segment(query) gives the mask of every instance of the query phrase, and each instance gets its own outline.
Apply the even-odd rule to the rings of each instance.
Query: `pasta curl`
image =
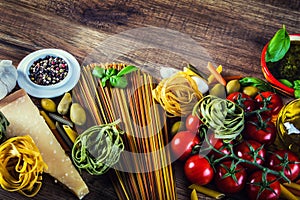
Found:
[[[200,92],[196,83],[189,75],[181,71],[168,78],[163,79],[158,85],[152,92],[154,99],[159,102],[162,107],[168,112],[168,117],[176,117],[185,116],[191,113],[195,104],[201,99],[203,98],[203,94]]]
[[[118,120],[113,123],[93,126],[89,128],[77,137],[73,146],[72,151],[72,158],[75,165],[80,169],[84,169],[88,171],[92,175],[99,175],[103,174],[109,170],[113,165],[119,161],[120,155],[124,148],[123,140],[120,135],[124,133],[115,126],[121,121]]]
[[[234,103],[226,99],[222,99],[218,97],[210,95],[207,95],[196,104],[193,111],[193,114],[196,114],[201,121],[208,127],[212,129],[215,133],[215,138],[226,139],[230,140],[234,139],[241,133],[244,128],[244,113],[243,109]]]
[[[4,142],[0,147],[0,181],[1,187],[5,190],[12,192],[16,191],[28,197],[32,197],[36,195],[40,189],[42,184],[42,173],[47,169],[47,165],[43,160],[39,150],[30,136],[26,135],[27,136],[20,136],[11,138]]]

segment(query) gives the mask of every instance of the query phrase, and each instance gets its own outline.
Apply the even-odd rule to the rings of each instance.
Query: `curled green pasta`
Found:
[[[93,126],[89,128],[77,137],[73,146],[72,151],[72,159],[74,163],[79,169],[83,169],[87,170],[90,174],[95,175],[99,175],[103,174],[109,170],[114,164],[118,162],[121,153],[124,149],[123,141],[120,135],[124,133],[115,126],[121,121],[118,120],[113,123]]]
[[[219,98],[211,95],[207,95],[198,102],[195,106],[193,111],[206,126],[211,129],[215,132],[215,137],[222,139],[233,139],[237,137],[242,131],[244,127],[244,113],[243,109],[234,103],[226,99]]]

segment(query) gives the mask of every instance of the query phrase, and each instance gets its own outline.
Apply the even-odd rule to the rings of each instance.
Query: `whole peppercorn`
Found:
[[[68,65],[65,60],[59,57],[56,57],[48,55],[43,58],[39,58],[39,59],[33,62],[29,69],[29,77],[31,81],[39,85],[52,85],[58,83],[64,79],[67,76],[68,72]]]

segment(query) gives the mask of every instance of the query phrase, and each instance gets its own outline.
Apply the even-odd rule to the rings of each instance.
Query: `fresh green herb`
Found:
[[[125,88],[128,84],[127,78],[123,76],[137,70],[138,68],[134,66],[127,66],[123,68],[123,69],[119,71],[113,68],[105,69],[101,67],[97,66],[96,66],[93,71],[93,75],[101,79],[101,83],[103,87],[105,87],[108,80],[112,87],[121,88]]]
[[[290,47],[290,38],[288,33],[286,30],[285,26],[283,24],[283,28],[278,30],[269,43],[267,50],[265,59],[267,63],[268,62],[276,62],[282,59]]]
[[[285,79],[279,79],[280,82],[288,87],[293,88],[293,82],[292,84],[289,80]]]
[[[242,87],[251,86],[258,88],[261,91],[274,91],[274,88],[268,83],[258,78],[254,77],[245,77],[239,80],[239,81]]]

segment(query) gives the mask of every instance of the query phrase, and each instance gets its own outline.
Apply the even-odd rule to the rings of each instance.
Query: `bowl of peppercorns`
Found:
[[[59,49],[42,49],[29,54],[20,62],[17,69],[18,73],[18,83],[19,87],[23,88],[29,95],[40,98],[50,98],[59,96],[72,89],[77,83],[80,77],[80,66],[78,62],[73,55],[63,50]]]

